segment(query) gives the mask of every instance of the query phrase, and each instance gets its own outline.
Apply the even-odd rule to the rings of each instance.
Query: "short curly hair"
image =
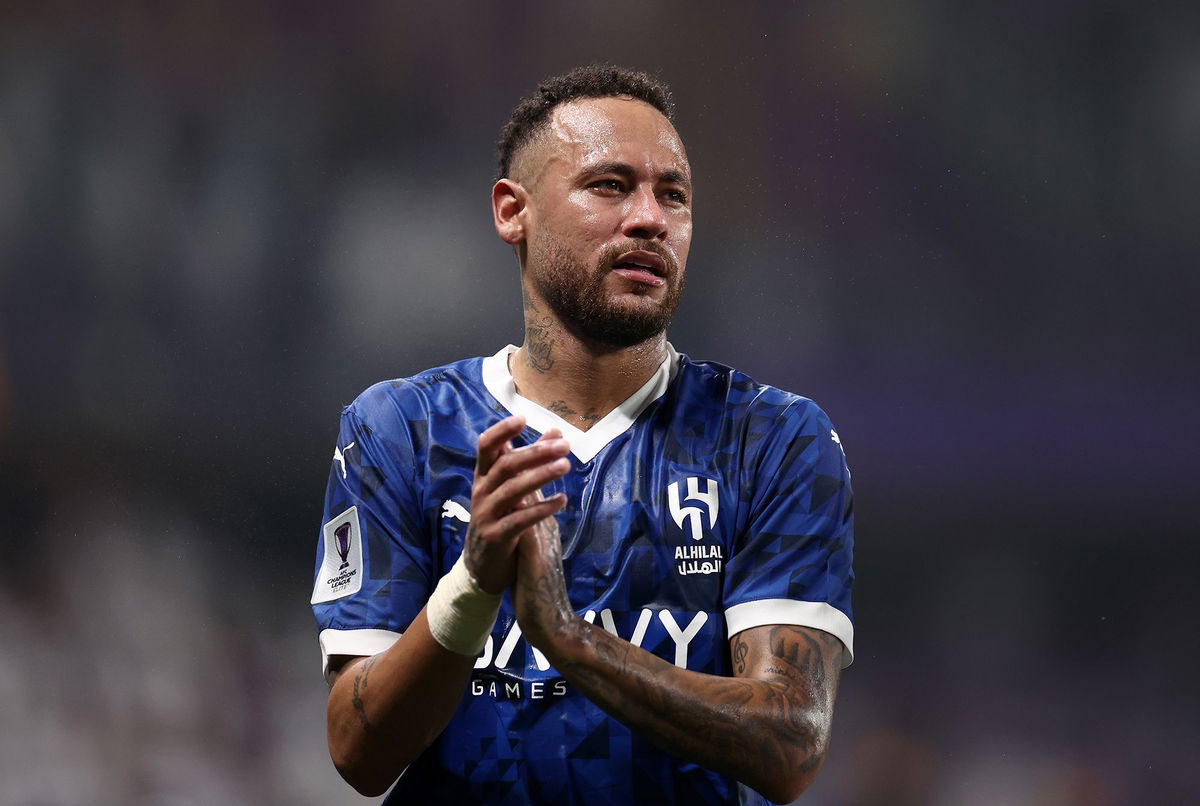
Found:
[[[508,177],[516,153],[533,140],[546,125],[552,111],[561,104],[582,98],[600,98],[618,96],[629,96],[653,106],[671,121],[674,109],[669,87],[643,72],[630,70],[610,65],[592,65],[578,68],[543,81],[532,95],[522,99],[503,128],[497,145],[498,159],[498,179]]]

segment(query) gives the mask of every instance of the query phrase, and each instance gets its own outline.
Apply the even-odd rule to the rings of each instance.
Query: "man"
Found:
[[[664,336],[683,287],[692,227],[692,173],[663,88],[641,73],[594,66],[551,79],[516,109],[500,140],[500,177],[491,191],[495,229],[519,258],[525,317],[524,344],[370,388],[345,410],[331,474],[313,600],[330,689],[327,736],[336,768],[363,794],[381,794],[399,777],[389,803],[691,804],[789,802],[811,782],[825,756],[840,669],[851,659],[851,492],[840,440],[813,402],[757,383],[732,369],[678,355]]]

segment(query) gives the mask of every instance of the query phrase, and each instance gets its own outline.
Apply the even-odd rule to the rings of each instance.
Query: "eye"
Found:
[[[624,186],[620,179],[608,178],[595,181],[590,186],[591,188],[609,193],[620,193],[624,191]]]
[[[668,202],[679,205],[686,205],[688,201],[687,193],[680,189],[670,189],[662,192],[662,197]]]

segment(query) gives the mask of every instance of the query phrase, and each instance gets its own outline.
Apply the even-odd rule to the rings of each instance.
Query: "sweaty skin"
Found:
[[[493,189],[493,210],[497,232],[514,247],[521,264],[527,338],[510,365],[519,394],[544,406],[569,414],[564,418],[584,431],[631,395],[654,373],[665,356],[665,330],[682,292],[692,230],[692,188],[690,163],[676,130],[662,114],[642,101],[616,97],[575,101],[561,105],[552,114],[546,130],[517,154],[511,178],[501,179]],[[619,254],[645,248],[663,257],[666,283],[656,288],[632,282],[611,270]],[[599,319],[651,322],[647,337],[619,347],[601,342],[586,332]],[[548,298],[548,291],[576,288],[588,302],[585,310],[563,310]]]
[[[604,710],[668,752],[736,778],[777,803],[797,798],[817,775],[828,747],[843,650],[839,639],[818,629],[773,624],[746,630],[730,639],[735,678],[710,675],[682,669],[582,619],[571,607],[566,591],[557,522],[549,517],[521,536],[514,604],[523,634],[565,678]]]
[[[514,248],[520,263],[526,339],[509,364],[518,393],[586,431],[649,380],[666,356],[665,330],[682,290],[692,231],[692,179],[685,150],[671,123],[651,105],[622,96],[572,101],[555,109],[545,130],[516,155],[510,176],[494,183],[492,194],[494,223],[499,237]],[[564,504],[562,497],[540,498],[541,486],[569,472],[566,441],[553,430],[531,447],[515,450],[510,445],[525,423],[511,416],[481,434],[464,560],[485,591],[511,590],[521,631],[569,681],[604,710],[672,754],[732,776],[779,803],[794,799],[814,779],[827,747],[842,655],[842,643],[819,630],[790,626],[758,626],[731,637],[734,678],[683,670],[581,619],[569,605],[563,578],[561,541],[554,516]],[[423,610],[392,648],[372,658],[344,658],[327,706],[329,746],[339,771],[363,794],[380,794],[442,732],[466,690],[474,659],[449,652],[432,639]],[[632,252],[661,259],[659,282],[620,269],[621,257]]]
[[[467,687],[475,658],[451,652],[436,641],[429,630],[425,608],[391,648],[373,657],[330,658],[335,675],[327,706],[327,737],[331,756],[340,774],[362,795],[381,795],[403,771],[444,730]],[[532,445],[514,449],[510,441],[524,429],[524,418],[509,416],[480,435],[472,495],[472,515],[462,554],[470,572],[486,591],[502,591],[512,584],[516,571],[516,549],[519,536],[534,523],[550,518],[566,503],[560,496],[525,505],[525,498],[568,471],[567,446],[557,430],[549,430]]]

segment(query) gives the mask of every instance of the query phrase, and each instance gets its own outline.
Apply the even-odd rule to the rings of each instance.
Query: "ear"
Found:
[[[526,235],[525,221],[529,195],[521,184],[507,178],[502,178],[494,184],[491,197],[495,229],[502,240],[514,246],[524,241]]]

